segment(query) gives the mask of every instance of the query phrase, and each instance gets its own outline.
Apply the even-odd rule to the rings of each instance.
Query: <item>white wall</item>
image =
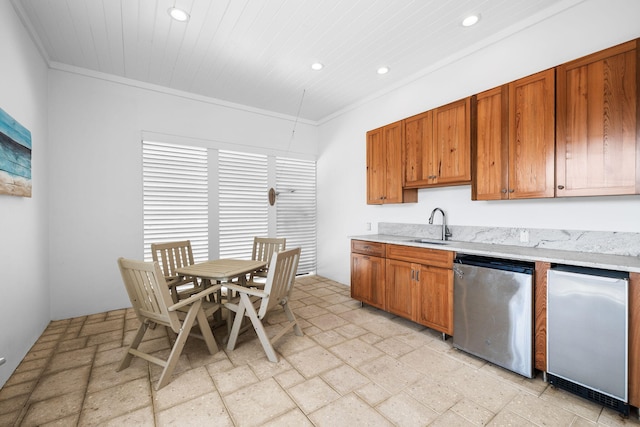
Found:
[[[366,205],[365,154],[365,135],[366,131],[514,80],[640,36],[640,26],[636,18],[640,15],[640,2],[636,0],[587,0],[539,23],[526,27],[474,53],[437,68],[408,84],[330,120],[320,126],[318,171],[319,241],[318,273],[349,285],[349,235],[367,234],[365,224],[371,221],[375,233],[377,222],[426,223],[432,209],[439,206],[445,210],[450,224],[490,226],[640,232],[640,196],[626,196],[482,202],[470,200],[470,186],[419,190],[418,204],[375,206]]]
[[[166,141],[184,141],[201,145],[226,144],[239,151],[250,146],[279,150],[282,155],[289,147],[294,119],[219,105],[179,94],[171,94],[148,87],[142,88],[67,71],[50,70],[50,178],[51,194],[50,217],[51,230],[50,273],[52,319],[58,319],[105,311],[130,306],[115,262],[119,256],[143,259],[141,136],[143,132],[158,135]],[[298,121],[290,152],[316,157],[317,128]]]
[[[0,367],[0,388],[4,383],[48,324],[50,319],[48,276],[48,227],[47,210],[49,191],[47,180],[47,154],[48,150],[46,105],[47,101],[47,67],[38,52],[9,2],[2,1],[0,5],[0,107],[30,131],[32,138],[32,198],[0,195],[0,289],[2,293],[0,300],[0,357],[6,357],[6,363]]]

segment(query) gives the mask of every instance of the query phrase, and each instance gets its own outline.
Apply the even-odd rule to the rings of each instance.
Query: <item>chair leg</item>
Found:
[[[284,303],[283,306],[284,311],[289,321],[289,322],[293,323],[294,333],[298,336],[303,336],[303,333],[296,319],[294,314],[288,305],[288,303]]]
[[[171,375],[176,366],[190,332],[194,324],[198,314],[198,312],[202,310],[202,301],[198,300],[192,304],[185,318],[179,333],[168,358],[166,362],[166,365],[161,375],[157,385],[156,390],[159,390],[169,382]]]
[[[269,361],[276,363],[278,362],[278,358],[268,337],[261,321],[258,317],[254,307],[250,300],[249,295],[242,293],[241,295],[241,300],[246,307],[246,314],[250,319],[266,354]],[[234,322],[234,326],[237,321]]]
[[[130,350],[137,350],[138,346],[139,346],[148,327],[148,324],[145,322],[140,325],[135,336],[119,366],[116,371],[120,371],[130,366],[131,361],[134,355]]]
[[[210,327],[205,313],[201,307],[198,311],[197,316],[198,324],[201,331],[201,334],[206,344],[209,351],[212,355],[218,351],[218,347]]]
[[[241,327],[242,321],[244,316],[245,310],[244,302],[241,300],[238,305],[238,311],[234,313],[233,325],[228,333],[227,350],[234,350],[236,343]],[[231,315],[232,311],[229,311],[229,315]],[[226,320],[229,322],[230,319]]]

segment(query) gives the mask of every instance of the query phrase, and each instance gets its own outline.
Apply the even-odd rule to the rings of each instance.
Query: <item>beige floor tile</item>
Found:
[[[60,395],[80,391],[85,393],[91,368],[90,365],[80,367],[58,372],[44,377],[39,382],[32,394],[30,400],[35,401],[45,400]]]
[[[158,410],[162,410],[189,400],[197,396],[215,391],[214,383],[205,367],[201,367],[184,372],[180,376],[172,378],[172,381],[161,389],[152,391],[154,403]]]
[[[108,320],[96,323],[85,323],[82,328],[80,332],[80,336],[84,336],[95,335],[100,334],[106,332],[117,331],[122,332],[124,324],[124,318],[120,319]]]
[[[537,425],[544,425],[555,426],[570,425],[576,415],[568,411],[557,405],[520,391],[505,407],[506,409],[524,418]]]
[[[440,383],[435,381],[428,377],[424,377],[411,385],[405,391],[418,401],[431,408],[438,413],[443,413],[454,406],[463,399],[463,396],[445,383]]]
[[[0,414],[7,414],[18,411],[19,412],[27,402],[28,398],[29,398],[29,394],[24,394],[17,396],[3,400],[0,400]]]
[[[214,374],[212,376],[216,388],[220,394],[225,395],[233,392],[248,385],[256,383],[260,381],[249,366],[240,366],[227,371]]]
[[[370,361],[383,355],[384,353],[373,346],[357,338],[353,339],[337,345],[330,348],[330,351],[345,362],[355,367],[359,366],[366,362]]]
[[[87,392],[92,393],[140,378],[149,379],[149,367],[147,362],[139,358],[134,358],[129,367],[117,372],[120,362],[113,363],[108,365],[94,366],[91,372]]]
[[[60,371],[85,365],[92,365],[96,350],[95,346],[71,351],[61,352],[54,355],[51,360],[44,373],[45,375]]]
[[[42,424],[38,427],[65,427],[78,426],[79,414],[78,413],[47,423]]]
[[[152,427],[156,426],[155,419],[152,406],[147,406],[112,419],[103,423],[101,427],[120,427],[125,426],[148,427]]]
[[[86,336],[77,338],[75,337],[63,340],[58,344],[57,352],[64,352],[81,349],[87,347],[88,337]]]
[[[344,325],[348,322],[346,320],[333,313],[327,313],[322,315],[314,317],[308,319],[309,322],[315,326],[325,331],[330,330]]]
[[[401,361],[412,368],[434,379],[446,378],[452,373],[462,368],[464,365],[459,361],[449,357],[445,354],[433,350],[427,345],[409,352],[397,359]]]
[[[41,373],[45,370],[42,368],[37,369],[27,370],[19,372],[17,371],[12,374],[5,384],[5,388],[6,387],[23,383],[37,380],[43,374]]]
[[[54,421],[80,412],[85,395],[84,391],[78,391],[73,393],[59,395],[46,400],[35,402],[30,405],[25,416],[22,421],[22,425],[40,425]]]
[[[447,378],[447,385],[461,394],[493,412],[498,412],[520,392],[517,387],[503,380],[479,370],[475,370],[464,365],[462,368],[452,373]]]
[[[0,425],[3,426],[13,426],[18,419],[19,415],[20,415],[21,411],[15,411],[13,412],[4,414],[0,414]]]
[[[425,426],[439,416],[436,412],[418,402],[410,396],[405,393],[400,393],[391,397],[378,405],[377,410],[396,425],[406,427],[416,427]]]
[[[22,382],[18,384],[12,385],[7,385],[3,386],[0,390],[0,401],[4,401],[10,399],[23,395],[31,393],[38,383],[38,379],[35,379],[31,381]]]
[[[544,393],[540,396],[542,400],[553,403],[583,418],[593,422],[597,422],[602,412],[602,406],[565,391],[550,386],[545,389]]]
[[[432,427],[475,427],[476,425],[454,412],[446,412],[433,421],[429,426]]]
[[[283,372],[289,371],[292,368],[289,362],[281,356],[276,364],[270,361],[266,358],[257,359],[253,360],[248,363],[251,368],[260,381],[268,378],[273,377]]]
[[[263,427],[313,427],[313,425],[306,416],[301,410],[296,408],[277,418],[264,424]]]
[[[286,371],[275,376],[274,375],[274,379],[285,389],[292,387],[306,380],[297,370],[293,369],[287,371]]]
[[[315,346],[298,353],[291,355],[288,359],[292,366],[296,368],[302,375],[308,378],[318,375],[324,372],[337,367],[342,364],[341,360],[332,353],[325,349],[319,346]]]
[[[296,407],[294,402],[272,377],[259,383],[251,385],[226,396],[223,396],[223,400],[230,412],[233,420],[237,426],[260,426],[270,421],[283,415]]]
[[[346,341],[347,338],[337,332],[333,330],[324,331],[317,334],[313,336],[313,340],[314,340],[320,345],[325,348],[328,348]]]
[[[536,425],[531,422],[508,410],[505,410],[498,413],[487,425],[493,427],[536,427]]]
[[[329,404],[309,415],[310,420],[318,427],[353,426],[390,426],[394,425],[375,410],[353,394],[349,394]]]
[[[370,405],[374,406],[390,397],[392,394],[375,383],[371,382],[366,385],[356,390],[356,394],[362,399]]]
[[[289,393],[296,402],[298,406],[304,413],[308,414],[318,409],[339,398],[341,396],[324,381],[319,377],[315,377],[289,389]]]
[[[363,335],[360,335],[359,338],[363,341],[369,344],[373,345],[383,340],[384,338],[380,336],[370,332],[368,332]]]
[[[345,338],[350,339],[360,337],[369,333],[368,331],[361,327],[353,324],[348,323],[344,325],[336,328],[335,331],[344,336]]]
[[[387,338],[375,344],[376,348],[391,356],[396,358],[401,356],[413,350],[414,348],[400,340],[396,337],[390,337],[392,338]]]
[[[121,342],[124,333],[120,330],[115,331],[105,332],[98,334],[94,335],[90,335],[90,336],[87,342],[87,346],[94,346],[105,343],[115,341]]]
[[[87,394],[79,420],[80,424],[86,426],[98,425],[112,419],[129,413],[135,410],[146,407],[151,405],[151,389],[149,381],[143,378],[136,380],[94,393]]]
[[[323,308],[319,307],[315,305],[307,305],[294,310],[294,314],[299,317],[303,319],[308,319],[329,313],[329,311]]]
[[[371,381],[355,369],[347,365],[342,365],[342,366],[322,374],[322,378],[337,391],[342,395],[345,395],[357,389],[362,387]]]
[[[361,365],[359,371],[376,383],[387,390],[392,393],[396,393],[400,391],[421,378],[421,376],[407,365],[386,355],[379,358]]]
[[[450,410],[461,416],[475,425],[486,425],[495,415],[494,413],[472,401],[468,399],[463,398],[454,405]]]
[[[224,405],[220,396],[217,392],[212,392],[193,398],[185,402],[162,411],[158,412],[158,427],[165,426],[207,426],[207,425],[224,427],[234,425]]]
[[[374,312],[369,310],[365,308],[359,308],[343,313],[339,315],[350,323],[354,324],[359,326],[380,320],[380,312]]]

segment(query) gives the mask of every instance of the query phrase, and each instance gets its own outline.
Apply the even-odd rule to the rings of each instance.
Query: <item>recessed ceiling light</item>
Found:
[[[377,69],[377,73],[381,75],[388,73],[390,71],[389,67],[385,66],[383,66]]]
[[[313,63],[311,66],[312,69],[318,71],[324,68],[324,65],[322,63],[316,62],[317,63]]]
[[[168,11],[169,15],[175,20],[181,22],[185,22],[189,20],[190,16],[185,10],[174,7],[172,7],[168,9]]]
[[[471,15],[467,17],[462,21],[462,25],[466,27],[472,26],[476,24],[479,20],[479,16],[477,15]]]

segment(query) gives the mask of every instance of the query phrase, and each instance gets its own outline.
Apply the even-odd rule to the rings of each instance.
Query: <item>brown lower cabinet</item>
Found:
[[[370,305],[385,310],[385,244],[381,243],[356,240],[352,240],[351,245],[351,297]]]

